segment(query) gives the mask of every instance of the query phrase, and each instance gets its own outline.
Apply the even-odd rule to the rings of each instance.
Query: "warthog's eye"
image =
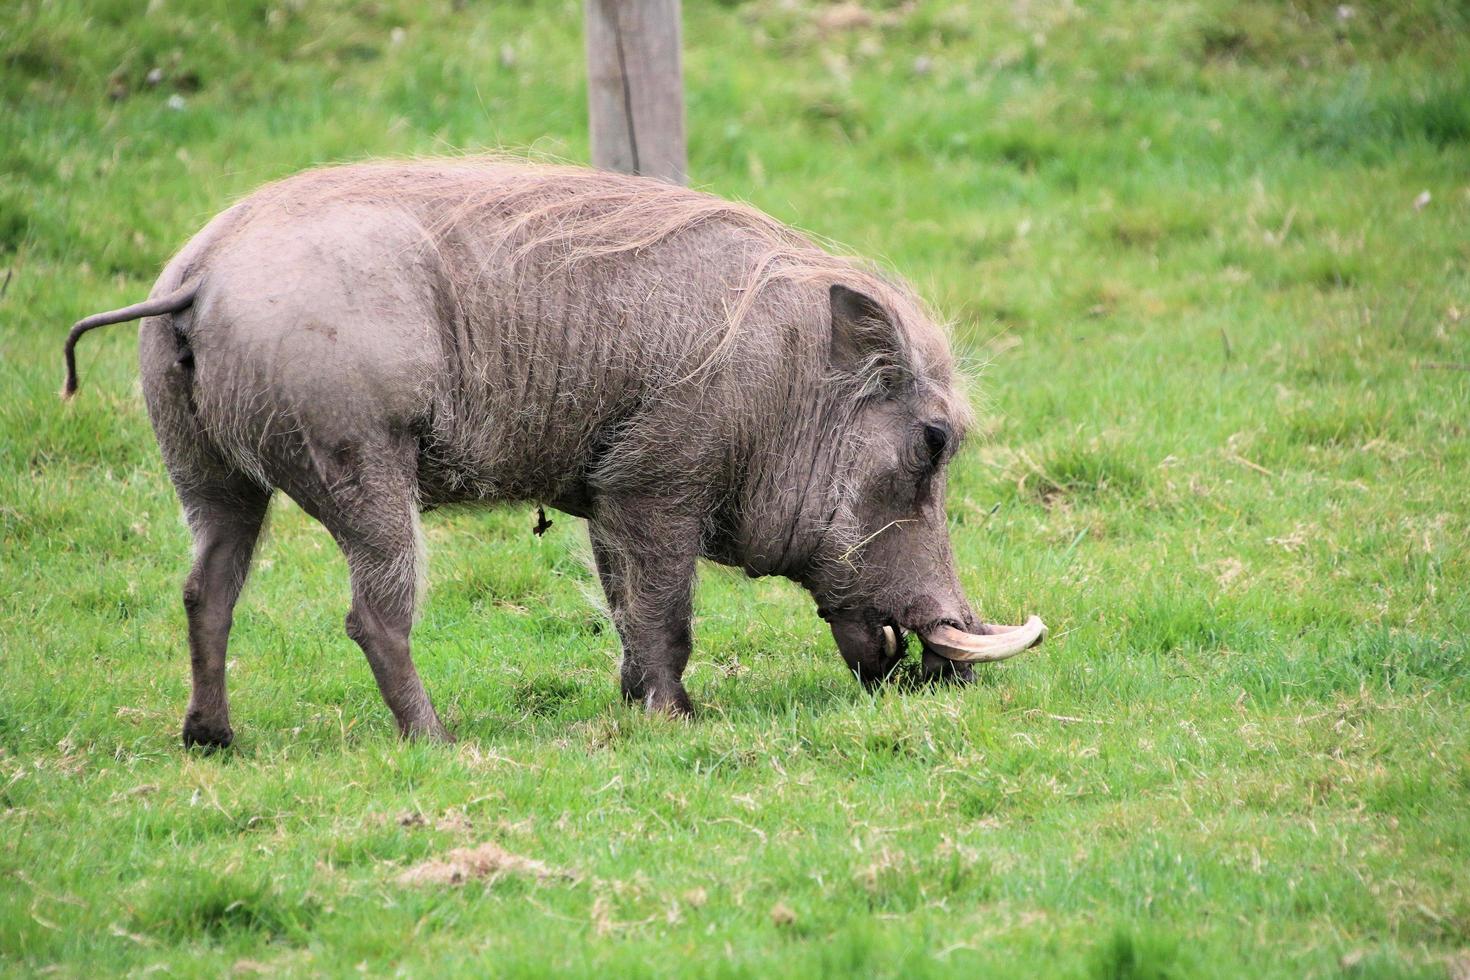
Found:
[[[952,433],[947,423],[940,420],[924,424],[923,429],[923,438],[926,455],[930,466],[937,466],[942,459],[951,441]]]
[[[937,471],[954,443],[954,432],[944,420],[935,420],[915,425],[907,445],[903,452],[902,471],[916,481],[921,490]]]

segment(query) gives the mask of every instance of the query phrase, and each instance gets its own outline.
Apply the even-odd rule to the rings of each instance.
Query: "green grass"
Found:
[[[528,509],[429,516],[432,591],[416,635],[417,660],[459,746],[400,745],[361,656],[342,632],[346,570],[325,532],[282,503],[236,620],[230,670],[238,748],[203,758],[178,747],[188,665],[179,592],[189,547],[140,402],[130,327],[88,336],[79,399],[59,405],[60,341],[75,318],[141,298],[173,247],[253,185],[317,162],[502,146],[586,158],[579,5],[16,0],[0,14],[0,379],[0,972],[223,974],[227,972],[676,975],[1445,976],[1470,955],[1470,68],[1470,14],[1461,3],[1325,3],[875,4],[872,24],[835,30],[804,2],[685,3],[691,171],[698,183],[884,259],[952,315],[965,355],[985,368],[976,399],[983,425],[951,479],[953,537],[971,597],[993,618],[1043,613],[1054,639],[961,692],[897,688],[870,698],[848,677],[808,599],[789,583],[703,573],[689,686],[702,716],[692,727],[642,716],[616,699],[614,638],[590,603],[584,533],[567,517],[538,540]],[[486,839],[576,876],[413,889],[394,881],[408,864]]]

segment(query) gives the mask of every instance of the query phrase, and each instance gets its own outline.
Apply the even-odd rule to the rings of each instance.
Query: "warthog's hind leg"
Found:
[[[352,604],[346,619],[346,632],[363,650],[384,700],[392,711],[402,736],[413,738],[426,737],[441,741],[453,741],[438,717],[410,656],[410,633],[413,617],[413,547],[411,538],[406,549],[364,545],[344,546],[351,572]]]
[[[180,496],[194,541],[194,560],[182,593],[187,616],[192,675],[191,694],[181,734],[186,747],[223,748],[232,742],[226,686],[226,655],[235,604],[246,577],[254,548],[267,511],[271,492],[242,478],[221,486],[180,488]]]
[[[347,633],[363,650],[378,686],[403,736],[453,741],[437,715],[410,655],[410,636],[419,584],[418,512],[413,477],[402,452],[361,449],[346,454],[353,466],[318,488],[326,499],[316,498],[307,509],[325,524],[343,551],[350,569],[352,601],[345,623]]]

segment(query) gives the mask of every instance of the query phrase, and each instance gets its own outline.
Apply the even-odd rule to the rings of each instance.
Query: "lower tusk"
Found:
[[[941,626],[922,635],[926,645],[939,655],[956,662],[973,663],[994,662],[1010,658],[1042,642],[1047,634],[1047,628],[1039,617],[1033,616],[1019,626],[988,627],[995,631],[988,634],[974,634],[948,626]]]
[[[892,626],[885,624],[882,628],[885,656],[891,657],[896,654],[898,646],[898,642],[896,634]]]

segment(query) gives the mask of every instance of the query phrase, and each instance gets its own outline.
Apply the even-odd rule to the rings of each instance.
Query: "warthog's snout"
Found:
[[[869,611],[863,613],[825,613],[840,651],[850,667],[865,684],[873,684],[886,680],[903,660],[909,635],[918,636],[923,652],[923,674],[929,678],[966,676],[968,664],[1002,662],[1041,644],[1049,631],[1039,616],[1030,616],[1024,623],[1013,625],[980,622],[968,628],[961,618],[904,622],[900,617]]]

